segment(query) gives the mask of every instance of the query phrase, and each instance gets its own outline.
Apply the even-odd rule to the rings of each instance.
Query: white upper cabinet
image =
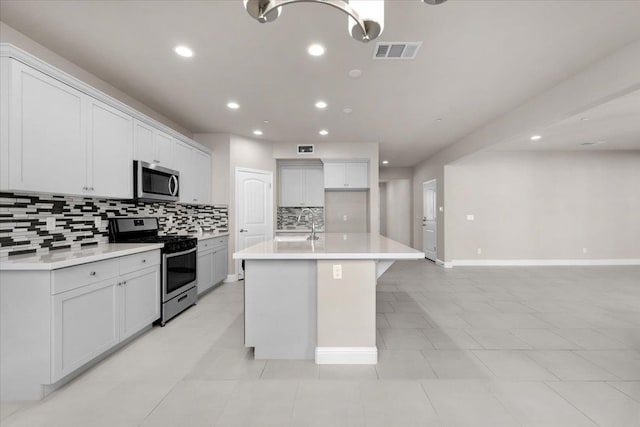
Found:
[[[86,98],[84,94],[52,78],[17,61],[4,58],[8,63],[3,64],[3,77],[11,80],[3,82],[2,97],[9,96],[9,111],[3,107],[2,115],[8,115],[8,132],[2,131],[2,154],[2,188],[6,189],[57,193],[84,194],[87,186],[86,137]]]
[[[279,206],[284,207],[297,207],[303,205],[303,199],[302,168],[286,167],[280,167],[280,201]]]
[[[173,156],[173,152],[175,141],[168,135],[138,120],[135,120],[134,131],[134,160],[140,160],[145,162],[158,164],[164,167],[175,169],[177,165]]]
[[[194,196],[194,202],[198,204],[211,204],[211,184],[212,186],[211,178],[212,174],[211,167],[211,156],[208,154],[196,149],[192,149],[192,154],[194,170],[196,171],[194,185],[195,185]]]
[[[89,193],[93,196],[97,196],[121,198],[132,198],[133,194],[132,172],[133,150],[133,118],[97,100],[90,100],[89,105],[89,171]]]
[[[175,169],[180,173],[180,185],[179,194],[181,203],[194,204],[209,204],[211,199],[211,158],[209,154],[205,153],[179,141],[175,141],[174,154],[176,165]]]
[[[318,207],[324,206],[323,168],[319,166],[296,166],[282,165],[280,168],[280,198],[279,206],[284,207],[299,207],[303,206]]]
[[[369,189],[368,178],[368,163],[360,161],[327,161],[324,165],[324,189],[337,190]]]
[[[127,106],[112,99],[80,81],[30,57],[22,57],[19,52],[13,52],[11,57],[0,57],[0,190],[35,192],[124,199],[133,198],[133,160],[140,160],[178,170],[184,177],[184,201],[189,203],[208,204],[211,199],[211,156],[206,152],[193,147],[198,145],[179,142],[169,134],[159,130],[164,127]]]

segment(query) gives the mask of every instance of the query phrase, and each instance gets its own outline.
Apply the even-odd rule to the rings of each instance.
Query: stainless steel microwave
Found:
[[[179,201],[179,192],[180,188],[179,181],[179,172],[168,168],[162,167],[156,164],[139,161],[134,161],[133,169],[134,179],[134,196],[136,200],[155,201]]]

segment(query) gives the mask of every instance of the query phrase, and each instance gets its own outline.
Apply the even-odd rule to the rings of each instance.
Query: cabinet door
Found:
[[[324,206],[324,185],[323,170],[320,168],[308,168],[303,170],[303,197],[304,205],[316,207]]]
[[[173,169],[177,169],[177,163],[174,158],[175,141],[172,137],[160,131],[156,130],[154,135],[155,147],[155,154],[153,157],[152,161],[165,167]]]
[[[225,280],[227,276],[228,272],[228,264],[227,260],[228,256],[228,251],[227,246],[214,252],[213,257],[213,283],[216,284],[221,282]]]
[[[211,156],[208,154],[194,148],[192,151],[193,164],[195,172],[194,181],[194,202],[198,204],[210,204],[211,198]]]
[[[8,149],[9,189],[51,193],[82,194],[87,185],[86,150],[86,105],[88,98],[80,92],[15,60],[10,60],[10,104]]]
[[[133,194],[132,171],[133,149],[133,118],[97,100],[90,100],[89,113],[89,128],[90,172],[90,195],[117,198],[131,198]]]
[[[195,175],[194,166],[192,163],[192,148],[185,144],[176,141],[174,148],[175,168],[179,173],[179,194],[181,203],[193,203],[195,198]]]
[[[303,193],[303,187],[302,168],[282,167],[280,170],[280,201],[279,206],[284,207],[295,207],[304,206]]]
[[[52,296],[53,304],[52,375],[52,382],[56,381],[88,362],[118,343],[119,339],[118,289],[116,278],[83,287],[77,289]]]
[[[368,163],[361,162],[359,163],[346,163],[346,187],[351,188],[368,188]]]
[[[214,252],[210,250],[198,254],[197,263],[197,285],[198,295],[210,288],[214,285]]]
[[[324,187],[334,189],[341,189],[346,187],[346,165],[343,163],[325,163],[324,168]]]
[[[138,160],[150,163],[154,162],[156,156],[154,136],[155,130],[148,125],[137,120],[134,123],[134,160]]]
[[[120,277],[120,341],[124,340],[152,323],[160,317],[160,270],[159,266],[155,266]]]

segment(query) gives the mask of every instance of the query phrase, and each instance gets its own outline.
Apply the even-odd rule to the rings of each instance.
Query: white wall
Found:
[[[486,152],[447,167],[447,200],[449,235],[447,241],[452,260],[563,259],[640,259],[640,151],[575,151],[571,152]],[[466,221],[466,214],[474,214],[474,221]],[[482,254],[477,254],[477,248],[482,248]]]
[[[407,179],[393,179],[386,182],[385,200],[386,210],[386,221],[385,228],[387,237],[407,245],[411,245],[411,214],[412,210],[411,199],[411,180]]]
[[[595,106],[640,89],[640,75],[637,71],[640,67],[640,41],[637,41],[591,65],[582,71],[508,112],[425,160],[414,168],[413,183],[413,247],[422,248],[421,222],[422,214],[422,182],[436,178],[438,182],[437,190],[438,206],[444,206],[444,212],[438,211],[438,259],[450,260],[452,256],[448,249],[451,230],[448,217],[448,199],[450,194],[445,183],[447,179],[447,171],[445,166],[468,155],[486,149],[492,145],[507,141],[518,137],[523,138],[563,119],[577,115]]]
[[[157,112],[91,73],[63,58],[64,52],[56,53],[50,50],[19,32],[3,22],[0,22],[0,42],[12,44],[19,48],[73,76],[154,119],[182,134],[190,138],[194,137],[191,131],[183,127]]]

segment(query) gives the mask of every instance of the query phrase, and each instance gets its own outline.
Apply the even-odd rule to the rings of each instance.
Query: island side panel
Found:
[[[255,347],[255,359],[313,359],[316,345],[316,260],[245,260],[245,347]]]
[[[376,331],[376,264],[374,260],[341,260],[318,260],[317,271],[318,275],[317,284],[318,299],[317,303],[318,315],[318,341],[316,351],[316,364],[377,364]],[[335,278],[333,266],[340,266],[342,278]]]

